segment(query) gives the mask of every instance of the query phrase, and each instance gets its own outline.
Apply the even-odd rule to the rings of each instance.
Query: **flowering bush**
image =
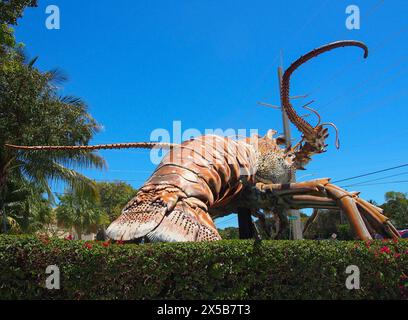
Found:
[[[88,242],[85,242],[83,245],[83,247],[88,249],[92,249],[92,244]]]
[[[408,299],[408,240],[396,241],[269,241],[257,242],[246,240],[234,240],[205,243],[186,243],[128,244],[111,242],[69,241],[51,238],[16,236],[0,236],[0,299],[202,299]],[[59,290],[45,289],[45,281],[48,276],[45,272],[47,265],[56,265],[60,268],[61,286]],[[350,291],[345,285],[347,277],[346,268],[352,264],[360,268],[360,289]]]

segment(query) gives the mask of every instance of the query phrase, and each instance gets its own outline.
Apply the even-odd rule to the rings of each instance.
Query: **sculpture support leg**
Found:
[[[239,238],[242,239],[250,239],[254,237],[253,227],[252,223],[251,210],[247,208],[238,208],[238,216],[239,234]]]
[[[258,183],[255,188],[257,198],[266,206],[273,206],[296,209],[307,208],[334,208],[341,209],[347,217],[352,228],[357,237],[362,240],[372,239],[373,236],[380,235],[387,238],[400,238],[399,233],[386,216],[382,215],[382,209],[377,207],[358,197],[358,193],[354,192],[349,192],[335,185],[329,183],[330,179],[326,178],[298,183],[278,184],[266,184]]]

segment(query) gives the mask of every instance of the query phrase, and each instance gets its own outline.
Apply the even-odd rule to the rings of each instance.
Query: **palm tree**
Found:
[[[28,62],[23,53],[17,50],[12,50],[0,58],[0,211],[4,206],[4,199],[6,192],[7,183],[12,177],[19,180],[28,180],[47,192],[50,199],[54,199],[50,186],[51,181],[62,181],[68,183],[69,187],[80,193],[97,196],[95,182],[75,170],[86,168],[103,168],[105,164],[104,160],[94,152],[84,151],[36,151],[30,152],[16,151],[6,148],[4,144],[37,145],[86,145],[100,128],[98,124],[87,111],[87,106],[81,99],[71,96],[59,96],[58,91],[62,83],[66,81],[66,77],[57,70],[43,72],[34,67],[35,59]]]
[[[5,147],[6,143],[27,145],[44,144],[84,145],[89,143],[93,136],[100,128],[96,121],[88,114],[86,104],[77,97],[59,95],[59,89],[67,78],[56,70],[43,72],[34,67],[36,58],[29,61],[22,51],[23,45],[15,40],[13,26],[17,24],[17,19],[21,17],[25,8],[37,6],[37,0],[18,0],[0,2],[0,195],[0,215],[5,227],[12,222],[28,228],[27,221],[32,225],[33,219],[37,222],[41,223],[48,219],[49,201],[54,199],[50,186],[51,181],[65,181],[71,188],[96,197],[95,183],[75,170],[92,167],[101,168],[106,164],[101,157],[91,152],[21,152],[9,150]],[[48,200],[38,194],[38,190],[48,192]],[[23,200],[20,195],[26,195]],[[17,196],[18,200],[13,199]]]
[[[69,191],[59,197],[60,202],[56,210],[56,217],[59,225],[66,228],[73,228],[80,239],[83,233],[96,232],[99,226],[109,223],[109,216],[100,209],[97,201],[76,193],[70,189]]]
[[[3,214],[7,213],[7,217],[3,216],[1,218],[3,226],[3,232],[6,232],[8,228],[12,233],[20,232],[29,233],[37,231],[48,225],[52,222],[52,208],[50,200],[44,197],[44,191],[34,184],[27,181],[22,181],[10,180],[7,184],[7,191],[6,196],[3,200]]]

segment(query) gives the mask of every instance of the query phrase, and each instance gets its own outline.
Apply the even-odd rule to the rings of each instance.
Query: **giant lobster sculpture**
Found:
[[[170,149],[153,173],[123,210],[121,216],[111,223],[107,230],[108,238],[126,241],[146,237],[151,241],[212,241],[221,239],[212,218],[236,212],[238,208],[250,208],[255,213],[262,209],[269,210],[312,208],[337,208],[343,211],[347,217],[356,237],[363,240],[372,238],[377,235],[387,238],[399,238],[399,233],[378,207],[358,197],[358,192],[349,192],[331,183],[329,178],[296,183],[289,183],[297,169],[302,169],[311,159],[312,155],[325,152],[328,130],[327,125],[335,126],[331,123],[320,123],[320,117],[316,111],[312,110],[319,118],[319,123],[314,127],[297,114],[290,102],[289,93],[291,75],[303,63],[327,51],[344,46],[355,46],[364,49],[364,57],[368,56],[368,49],[364,43],[348,40],[331,43],[311,51],[297,60],[284,72],[281,88],[281,100],[289,119],[302,133],[301,141],[293,147],[284,147],[284,142],[281,137],[274,138],[275,131],[271,130],[263,137],[255,136],[239,140],[213,135],[205,135],[174,145],[154,142],[89,146],[36,146],[30,147],[8,145],[9,147],[24,150],[93,149],[166,147]],[[336,130],[336,146],[338,147],[337,128]]]

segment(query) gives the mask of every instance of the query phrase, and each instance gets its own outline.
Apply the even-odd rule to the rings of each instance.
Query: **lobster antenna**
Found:
[[[165,148],[171,148],[177,145],[176,144],[157,142],[137,142],[133,143],[124,143],[106,144],[86,146],[29,146],[25,146],[9,144],[5,144],[5,146],[11,149],[20,150],[26,150],[30,151],[35,150],[90,150],[115,149],[124,149],[135,148],[142,149]]]
[[[314,102],[314,100],[313,100],[309,102],[302,107],[312,112],[316,115],[318,119],[318,123],[315,125],[317,126],[319,125],[321,121],[321,117],[319,113],[315,110],[307,106],[311,105],[310,104]]]
[[[289,120],[308,138],[312,138],[315,134],[314,129],[311,125],[299,116],[294,109],[291,103],[289,94],[290,90],[290,78],[293,72],[303,64],[313,58],[323,53],[331,50],[336,48],[348,46],[356,46],[362,48],[364,51],[364,58],[367,58],[368,54],[368,50],[367,46],[363,43],[358,41],[352,40],[342,40],[340,41],[336,41],[315,49],[302,56],[290,65],[285,71],[282,78],[281,93],[282,106],[283,106],[288,115]]]
[[[331,126],[335,129],[336,135],[335,145],[338,150],[340,147],[339,135],[339,131],[335,124],[331,122],[326,122],[324,123],[323,123],[319,126],[324,126],[326,125]]]

